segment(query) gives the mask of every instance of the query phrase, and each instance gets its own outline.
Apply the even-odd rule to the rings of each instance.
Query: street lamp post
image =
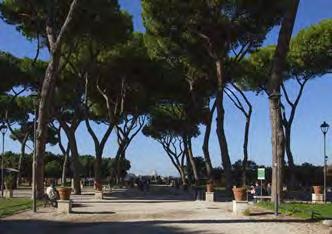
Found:
[[[2,134],[2,150],[1,167],[1,195],[3,199],[4,196],[4,152],[5,146],[4,148],[5,139],[5,135],[7,131],[7,127],[4,122],[3,122],[1,126],[0,125],[0,130]]]
[[[324,170],[323,168],[324,176],[324,199],[323,197],[325,204],[326,202],[326,198],[327,192],[326,188],[327,176],[327,161],[328,157],[326,153],[326,135],[329,129],[329,124],[328,124],[324,121],[321,125],[320,127],[323,134],[324,140]]]

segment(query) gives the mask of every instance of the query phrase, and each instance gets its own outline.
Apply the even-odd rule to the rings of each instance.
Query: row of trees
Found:
[[[56,155],[50,152],[46,152],[45,157],[45,178],[57,179],[61,178],[61,182],[64,186],[66,183],[66,179],[72,177],[71,168],[70,162],[66,164],[66,171],[61,167],[64,163],[65,159],[64,155]],[[4,168],[21,168],[20,173],[17,177],[25,178],[31,186],[32,180],[32,154],[27,154],[22,158],[21,154],[10,152],[6,152],[4,156]],[[95,157],[91,155],[80,155],[79,160],[79,166],[78,170],[81,178],[93,178],[95,174],[94,169]],[[117,166],[116,162],[114,158],[103,158],[101,165],[101,178],[105,180],[108,179],[108,182],[113,182],[112,180],[116,174]],[[125,159],[121,165],[121,177],[125,177],[127,173],[131,166],[129,161]],[[21,181],[15,185],[20,186]]]
[[[307,188],[315,184],[319,184],[323,175],[322,167],[313,165],[308,163],[304,163],[301,165],[293,167],[295,168],[285,167],[285,176],[288,177],[292,174],[296,177],[297,183],[296,188],[300,188],[302,191],[303,187]],[[71,166],[70,162],[66,165],[67,169],[64,178],[63,174],[64,171],[62,167],[65,159],[64,155],[58,155],[48,152],[45,155],[45,178],[54,179],[61,179],[61,184],[66,185],[66,178],[71,178],[72,174],[70,170]],[[21,154],[10,152],[6,152],[4,156],[4,168],[18,168],[20,162],[22,167],[21,174],[22,178],[31,185],[32,181],[32,154],[27,154],[21,159]],[[95,174],[94,169],[96,157],[91,155],[80,155],[79,160],[79,168],[78,170],[81,178],[93,178]],[[101,178],[108,183],[116,183],[115,176],[117,170],[117,166],[115,158],[103,158],[101,166]],[[246,172],[248,185],[254,185],[257,181],[257,168],[265,167],[249,160]],[[205,177],[207,168],[203,157],[195,157],[195,163],[198,173],[201,178]],[[243,170],[242,169],[242,160],[237,160],[232,166],[232,175],[235,180],[241,180]],[[217,184],[223,186],[225,183],[225,179],[223,176],[223,169],[220,167],[214,167],[211,172]],[[121,167],[123,179],[131,167],[130,161],[125,159],[122,163]],[[184,172],[189,182],[194,181],[194,176],[192,170],[185,166],[184,168]],[[271,167],[266,167],[266,181],[271,181],[272,169]]]
[[[248,96],[248,92],[263,93],[270,101],[273,153],[273,160],[282,169],[286,147],[288,165],[293,172],[295,167],[291,145],[292,125],[304,88],[309,80],[324,75],[331,70],[332,20],[327,20],[302,31],[291,40],[291,36],[299,0],[269,2],[257,0],[251,1],[197,1],[188,3],[174,0],[142,0],[143,16],[146,33],[134,33],[131,17],[121,10],[116,0],[106,1],[75,0],[66,2],[29,0],[29,4],[17,0],[4,0],[0,5],[2,19],[15,26],[24,36],[37,42],[36,59],[21,59],[2,53],[0,58],[0,69],[7,81],[0,84],[2,118],[9,126],[14,139],[22,144],[22,157],[26,147],[31,147],[33,119],[38,118],[36,151],[37,159],[37,189],[40,196],[43,192],[43,185],[46,144],[58,144],[64,156],[63,167],[65,168],[70,157],[75,193],[80,193],[79,178],[79,151],[76,136],[77,127],[84,124],[95,146],[94,180],[100,182],[103,174],[102,157],[108,139],[113,131],[117,138],[117,152],[115,158],[117,168],[116,179],[121,181],[121,162],[126,158],[126,151],[134,138],[140,131],[159,142],[182,178],[183,185],[188,183],[186,174],[192,173],[196,185],[201,178],[192,147],[192,139],[203,133],[204,139],[202,146],[207,179],[214,180],[209,145],[213,119],[216,114],[216,129],[225,179],[228,189],[237,183],[246,184],[249,157],[248,146],[252,113],[255,109]],[[234,179],[225,130],[225,97],[229,99],[245,118],[241,182]],[[278,45],[261,48],[267,33],[277,25],[281,25]],[[287,84],[295,81],[300,86],[294,101],[287,90]],[[48,63],[38,60],[39,49],[47,49],[51,58]],[[273,184],[277,181],[275,177],[283,175],[273,167]],[[104,133],[97,132],[96,124],[104,127]],[[271,187],[280,191],[281,183]],[[61,132],[65,133],[68,141],[63,141]],[[33,112],[38,101],[38,113]]]

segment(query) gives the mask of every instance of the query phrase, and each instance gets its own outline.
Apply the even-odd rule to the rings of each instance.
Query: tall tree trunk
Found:
[[[178,170],[181,177],[182,185],[185,190],[187,188],[187,184],[186,173],[184,171],[183,167],[179,167],[179,168]]]
[[[284,126],[285,130],[285,140],[286,144],[285,147],[288,160],[288,164],[290,169],[294,169],[295,167],[294,159],[291,148],[291,126],[287,125],[288,126]]]
[[[122,166],[125,159],[126,151],[126,149],[124,149],[120,155],[120,157],[117,163],[117,174],[121,182],[123,178],[122,173],[122,168],[123,170]]]
[[[270,115],[272,130],[272,155],[273,153],[272,162],[273,162],[272,169],[272,201],[276,201],[278,195],[278,200],[282,199],[282,187],[283,175],[284,153],[284,147],[285,145],[283,128],[281,122],[281,110],[279,100],[280,97],[276,98],[270,98]]]
[[[252,110],[253,110],[252,105],[249,100],[245,94],[236,84],[231,82],[232,87],[238,92],[244,101],[244,103],[242,102],[240,97],[237,96],[236,92],[235,92],[231,89],[227,87],[225,88],[226,90],[225,94],[227,95],[236,108],[237,108],[241,111],[244,116],[246,120],[244,132],[243,149],[242,171],[242,185],[245,186],[246,184],[247,171],[249,154],[248,155],[248,151],[249,133],[251,120]]]
[[[195,185],[199,185],[199,177],[198,172],[195,161],[194,156],[192,151],[191,138],[186,136],[186,137],[183,138],[184,144],[184,151],[187,155],[188,160],[189,158],[190,163],[193,173],[195,181]]]
[[[181,178],[182,185],[184,189],[187,189],[187,182],[185,174],[184,168],[180,166],[176,166],[177,169]]]
[[[119,144],[119,146],[115,157],[116,161],[116,177],[117,183],[120,183],[121,181],[121,162],[122,164],[121,160],[123,160],[123,156],[125,151],[125,143],[126,145],[125,141],[121,141]]]
[[[122,177],[122,163],[125,158],[125,153],[130,144],[134,138],[140,132],[144,125],[145,121],[145,116],[140,116],[136,115],[131,118],[127,118],[128,116],[125,118],[125,122],[122,130],[121,127],[117,126],[117,135],[118,139],[117,140],[119,147],[115,159],[116,157],[116,173],[118,178],[118,182]]]
[[[246,117],[246,121],[244,134],[244,138],[243,149],[244,155],[242,165],[242,184],[244,187],[247,183],[247,176],[248,158],[249,158],[248,154],[248,150],[249,132],[250,128],[251,118],[252,111],[250,109],[248,116]]]
[[[291,139],[292,125],[295,118],[296,111],[299,103],[301,99],[305,86],[309,79],[308,79],[304,77],[303,81],[302,82],[297,78],[296,80],[300,87],[297,96],[293,102],[291,100],[284,84],[281,85],[283,93],[285,97],[286,102],[288,105],[290,109],[290,113],[288,118],[287,119],[286,109],[284,105],[282,104],[283,115],[282,116],[283,120],[283,124],[285,135],[285,146],[288,163],[289,168],[290,178],[288,181],[291,188],[293,188],[296,186],[295,167],[294,159],[291,146]]]
[[[245,117],[246,120],[244,132],[243,149],[242,171],[242,185],[245,186],[247,181],[247,173],[248,161],[249,155],[248,150],[249,134],[251,122],[251,118],[253,109],[252,105],[249,100],[245,94],[243,90],[236,85],[237,84],[231,82],[232,87],[239,93],[242,98],[244,102],[243,104],[241,101],[241,97],[240,99],[237,95],[232,89],[226,88],[228,92],[226,92],[227,95],[236,107],[242,112]]]
[[[54,54],[47,68],[45,77],[43,83],[41,92],[41,96],[39,105],[38,122],[36,138],[37,138],[36,153],[36,171],[35,175],[36,179],[36,188],[37,198],[41,198],[44,193],[44,159],[46,143],[47,135],[47,128],[49,116],[49,106],[52,100],[52,95],[54,88],[57,73],[60,60],[60,56],[58,52],[57,54]]]
[[[77,194],[81,194],[80,180],[79,167],[80,169],[79,160],[79,155],[78,151],[76,138],[75,133],[79,123],[76,119],[72,119],[73,122],[70,127],[69,127],[65,121],[59,120],[59,122],[67,137],[70,150],[71,154],[71,169],[73,173],[74,187],[74,194],[79,195]]]
[[[26,145],[29,135],[29,133],[27,133],[24,137],[22,142],[21,143],[21,153],[19,158],[18,167],[17,180],[16,182],[18,188],[21,184],[21,176],[22,162],[25,156],[25,151]]]
[[[287,54],[289,50],[289,45],[295,21],[298,7],[299,3],[299,0],[291,0],[289,7],[282,22],[281,29],[280,29],[277,47],[274,56],[271,77],[268,83],[268,90],[270,97],[270,116],[272,131],[272,152],[273,156],[272,179],[272,201],[280,200],[282,195],[282,170],[284,155],[285,147],[285,140],[282,122],[282,113],[280,99],[280,91],[281,85],[283,81],[283,72],[285,68],[285,62]]]
[[[216,64],[218,87],[216,98],[217,118],[217,134],[219,146],[220,146],[222,163],[226,180],[226,186],[229,191],[232,188],[233,184],[232,171],[231,169],[232,167],[229,155],[227,141],[224,126],[224,117],[225,113],[223,104],[224,94],[224,87],[225,83],[223,73],[223,61],[219,59],[219,60],[216,61]]]
[[[80,180],[79,169],[79,156],[76,139],[75,132],[71,130],[69,130],[67,134],[68,140],[70,147],[72,164],[71,162],[71,168],[73,173],[74,185],[74,194],[78,195],[81,194]]]
[[[167,149],[164,147],[165,150],[167,154],[171,160],[172,163],[178,172],[181,178],[182,184],[184,189],[188,188],[187,187],[187,182],[185,174],[184,166],[180,162],[177,158],[176,161],[173,157],[173,156],[177,157],[176,156],[171,154],[172,153],[169,153]],[[182,156],[183,157],[184,157],[183,153]]]
[[[295,167],[294,159],[291,148],[291,125],[287,125],[289,124],[285,125],[284,124],[285,138],[285,149],[288,161],[289,175],[290,177],[288,181],[289,183],[290,188],[294,188],[296,186]]]
[[[102,160],[102,151],[101,153],[100,149],[96,149],[96,159],[94,165],[95,181],[95,183],[100,184],[102,183],[102,174],[101,170]]]
[[[65,186],[66,181],[67,167],[70,151],[70,146],[68,141],[67,147],[66,151],[61,143],[59,142],[59,144],[61,150],[64,156],[64,159],[62,167],[62,171],[61,182],[62,186]],[[59,140],[60,142],[61,140],[61,138],[59,138]],[[60,135],[60,132],[59,133]]]
[[[105,146],[108,139],[113,129],[113,125],[109,125],[106,131],[101,140],[102,141],[99,141],[90,124],[88,119],[86,119],[85,122],[89,133],[94,141],[96,158],[94,166],[95,180],[95,182],[100,184],[102,179],[101,177],[102,173],[101,172],[101,168],[102,158]]]
[[[64,155],[64,159],[62,169],[62,175],[61,180],[62,186],[65,186],[66,182],[66,178],[67,166],[68,162],[69,152],[67,151]]]
[[[67,146],[67,148],[65,149],[62,142],[61,131],[61,125],[57,129],[53,124],[53,128],[56,130],[58,138],[58,144],[61,151],[64,157],[64,159],[62,167],[62,171],[61,182],[62,186],[65,186],[66,178],[67,165],[70,151],[70,146],[68,141]]]
[[[209,143],[211,131],[213,116],[214,112],[216,108],[216,101],[215,101],[211,109],[209,114],[207,124],[206,122],[206,127],[205,131],[203,144],[202,149],[204,154],[206,169],[207,173],[207,177],[209,181],[213,181],[212,174],[213,169],[212,165],[209,150]]]
[[[187,189],[187,182],[186,175],[184,167],[184,161],[186,154],[182,146],[184,145],[183,139],[177,138],[178,137],[175,138],[171,136],[165,136],[158,140],[158,141],[163,147],[165,151],[170,159],[172,163],[179,173],[180,176],[182,181],[183,189]],[[176,143],[180,143],[178,147],[176,147]]]
[[[57,37],[55,38],[56,34],[53,25],[54,19],[50,17],[53,14],[50,14],[46,28],[46,32],[49,44],[51,54],[51,58],[49,63],[47,67],[41,90],[41,94],[40,98],[38,116],[38,121],[36,141],[36,159],[35,172],[37,198],[42,198],[44,191],[44,158],[46,145],[47,131],[47,127],[49,120],[49,107],[52,102],[52,96],[58,74],[60,60],[61,58],[61,49],[64,37],[71,23],[73,16],[73,14],[76,9],[78,4],[78,0],[73,0],[72,2],[65,21]]]
[[[99,184],[100,184],[102,179],[101,176],[101,168],[102,158],[105,146],[108,139],[113,129],[113,125],[109,124],[106,131],[100,141],[92,128],[89,121],[89,117],[88,96],[88,74],[86,74],[85,81],[85,123],[88,131],[94,143],[95,149],[96,158],[94,166],[95,178],[95,182]]]

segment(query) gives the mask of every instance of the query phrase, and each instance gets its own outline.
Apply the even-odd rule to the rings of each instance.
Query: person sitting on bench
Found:
[[[258,184],[260,183],[256,182],[255,187],[255,196],[262,196],[263,195],[262,192],[262,187]]]
[[[47,198],[50,202],[52,206],[53,207],[57,207],[58,192],[57,191],[55,187],[55,184],[53,183],[52,182],[48,188],[47,186],[46,192]]]

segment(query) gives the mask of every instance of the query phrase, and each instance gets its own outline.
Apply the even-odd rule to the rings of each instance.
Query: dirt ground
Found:
[[[218,202],[210,203],[202,201],[193,201],[192,195],[170,188],[154,188],[149,192],[145,193],[135,190],[115,190],[103,200],[95,200],[92,192],[87,191],[81,196],[72,196],[74,202],[73,213],[68,215],[58,214],[54,208],[41,208],[35,214],[30,211],[25,212],[0,220],[0,234],[19,234],[23,233],[46,234],[60,233],[65,234],[80,234],[95,233],[99,234],[118,233],[140,233],[144,234],[155,233],[229,233],[233,234],[242,233],[285,233],[307,233],[332,234],[332,230],[320,224],[300,219],[283,216],[276,218],[270,213],[252,206],[250,216],[237,216],[232,213],[232,202]]]

